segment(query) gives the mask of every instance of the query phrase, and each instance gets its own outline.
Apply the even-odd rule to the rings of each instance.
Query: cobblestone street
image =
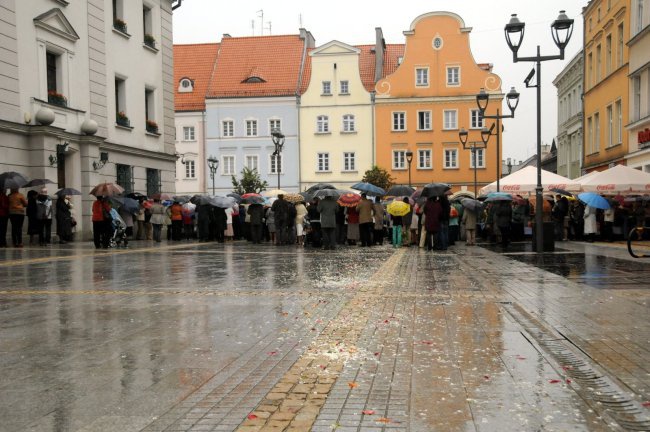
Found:
[[[506,254],[498,248],[457,245],[448,252],[429,253],[417,248],[341,248],[334,252],[242,243],[153,245],[143,242],[125,250],[96,251],[87,244],[0,250],[0,374],[0,430],[5,431],[340,431],[591,431],[650,430],[650,264],[630,257],[622,247],[567,242],[557,245],[556,252],[538,256],[515,244]]]

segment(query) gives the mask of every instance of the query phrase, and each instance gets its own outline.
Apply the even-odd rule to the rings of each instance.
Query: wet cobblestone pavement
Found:
[[[595,431],[650,430],[650,289],[650,263],[632,259],[623,248],[570,242],[558,244],[556,252],[537,256],[527,247],[515,244],[505,252],[498,247],[456,247],[447,252],[429,253],[417,248],[341,248],[334,252],[243,244],[176,244],[159,246],[137,241],[130,250],[96,251],[82,244],[0,251],[0,431],[368,431]]]

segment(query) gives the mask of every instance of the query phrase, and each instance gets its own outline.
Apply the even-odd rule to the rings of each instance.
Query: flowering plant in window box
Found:
[[[117,113],[116,118],[116,123],[121,126],[128,127],[130,127],[130,121],[129,119],[123,111],[121,111]]]
[[[156,122],[152,120],[146,120],[146,130],[147,132],[157,134],[158,132],[158,126]]]
[[[51,91],[48,91],[48,103],[55,105],[62,106],[67,106],[67,99],[64,95],[57,92],[53,90],[49,90]]]
[[[113,27],[117,30],[123,33],[127,33],[127,25],[125,21],[121,19],[118,18],[114,20],[114,22]]]
[[[156,49],[156,40],[153,35],[149,34],[145,34],[144,37],[144,44],[149,47],[155,49]]]

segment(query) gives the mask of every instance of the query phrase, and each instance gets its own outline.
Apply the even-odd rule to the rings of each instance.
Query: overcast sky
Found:
[[[557,133],[557,90],[551,82],[582,47],[583,33],[582,10],[588,0],[496,0],[489,2],[482,0],[404,0],[395,3],[345,0],[312,1],[286,0],[253,0],[224,2],[213,0],[183,0],[182,7],[174,11],[174,44],[218,42],[225,32],[233,36],[261,35],[262,30],[260,10],[264,13],[264,35],[273,34],[297,34],[300,25],[310,31],[316,39],[316,47],[334,39],[353,45],[374,43],[374,29],[381,26],[387,43],[405,43],[403,31],[408,30],[413,20],[421,14],[438,10],[446,10],[460,15],[467,27],[473,28],[470,37],[471,48],[476,61],[480,63],[493,63],[495,73],[502,77],[502,91],[507,92],[513,85],[522,94],[515,119],[505,119],[504,146],[503,158],[524,159],[536,153],[536,97],[534,88],[526,89],[523,82],[534,63],[512,63],[512,54],[505,41],[503,29],[513,12],[526,24],[525,36],[519,55],[524,56],[535,55],[537,45],[541,46],[541,55],[552,55],[558,52],[551,37],[550,25],[557,17],[559,10],[564,9],[569,17],[575,20],[573,36],[567,48],[565,60],[542,62],[542,142],[550,144]]]

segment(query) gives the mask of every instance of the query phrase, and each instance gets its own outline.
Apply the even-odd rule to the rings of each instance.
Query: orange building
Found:
[[[432,12],[416,17],[406,35],[405,53],[402,62],[395,72],[376,84],[376,156],[377,165],[389,171],[396,183],[408,184],[410,171],[411,184],[416,187],[432,182],[443,182],[451,184],[454,190],[474,190],[474,166],[470,150],[465,150],[459,140],[459,130],[463,127],[469,131],[468,142],[480,140],[481,121],[475,97],[482,87],[491,95],[486,114],[493,115],[503,102],[500,78],[491,72],[491,64],[476,64],[470,49],[469,36],[471,29],[466,27],[461,17],[451,12]],[[479,188],[495,180],[497,171],[496,150],[496,138],[492,137],[486,149],[477,151],[477,175]],[[410,169],[406,158],[409,150],[413,157]],[[485,126],[491,126],[490,120]]]

